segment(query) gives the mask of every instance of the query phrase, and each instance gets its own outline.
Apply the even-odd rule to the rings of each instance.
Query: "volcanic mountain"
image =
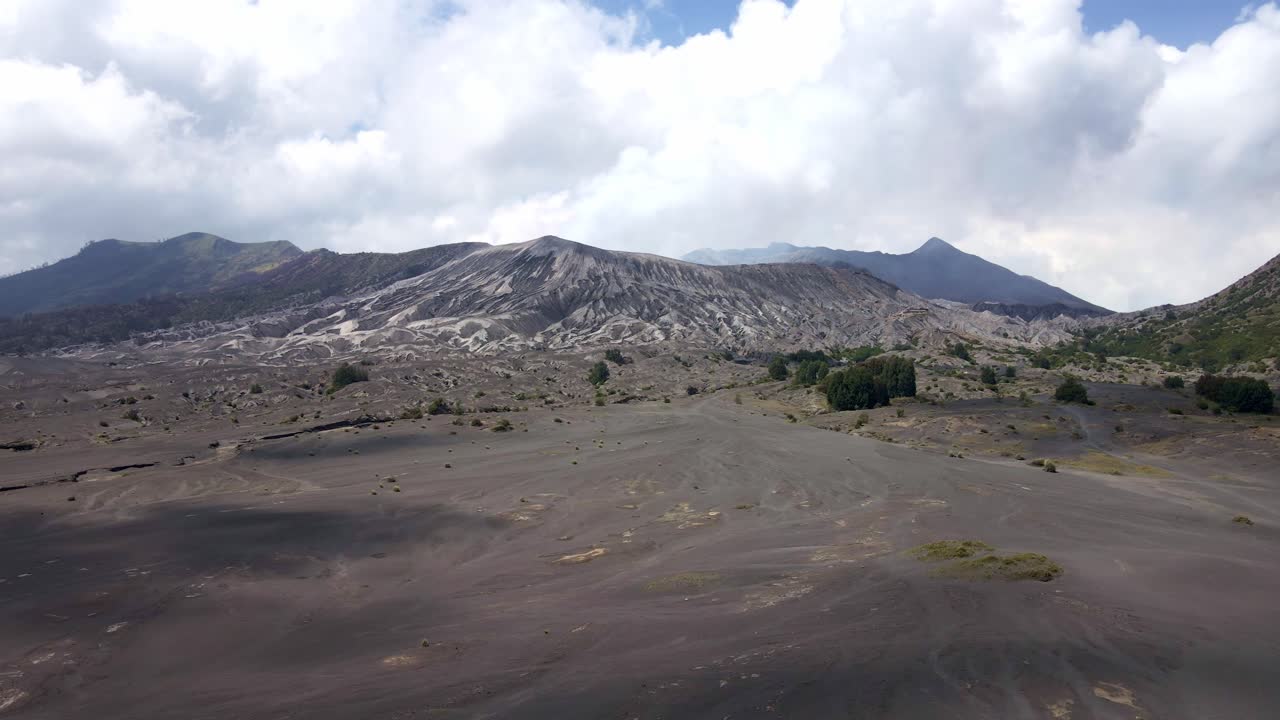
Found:
[[[968,304],[976,310],[985,310],[1026,319],[1047,318],[1063,315],[1074,317],[1104,315],[1111,312],[1030,276],[1020,275],[975,255],[963,252],[935,236],[913,252],[904,254],[839,250],[823,247],[802,247],[784,243],[774,243],[765,248],[734,250],[698,250],[685,255],[684,260],[711,265],[726,265],[760,263],[811,263],[828,266],[845,264],[863,269],[922,297],[949,300]]]
[[[339,256],[325,251],[298,256],[243,287],[183,299],[162,330],[135,334],[135,347],[200,359],[242,356],[267,361],[354,355],[369,352],[412,358],[448,351],[489,353],[528,350],[560,350],[611,343],[692,345],[746,350],[837,345],[941,344],[959,334],[1004,344],[1053,342],[1067,336],[1060,326],[977,312],[950,304],[931,302],[859,269],[801,264],[770,264],[712,267],[651,255],[610,251],[549,236],[519,244],[495,246],[476,244],[443,245],[416,252],[416,262],[405,263],[402,255]],[[375,265],[394,272],[370,272]]]
[[[289,242],[239,243],[205,233],[188,233],[160,242],[129,242],[111,239],[89,243],[76,255],[52,264],[0,279],[0,317],[72,307],[131,302],[146,297],[205,292],[263,274],[304,253]]]

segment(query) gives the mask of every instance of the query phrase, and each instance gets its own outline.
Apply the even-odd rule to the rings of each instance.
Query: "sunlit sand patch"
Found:
[[[744,600],[744,612],[772,607],[784,602],[800,598],[808,594],[814,590],[814,586],[803,582],[797,577],[791,577],[772,583],[762,589],[753,591],[747,594]]]
[[[106,630],[107,633],[115,633],[121,630],[128,625],[128,622],[120,622],[109,625]]]
[[[1055,720],[1070,720],[1072,716],[1072,708],[1074,701],[1070,699],[1064,699],[1046,706],[1051,718]]]
[[[603,548],[593,548],[593,549],[580,553],[565,555],[555,560],[555,564],[583,564],[608,553],[607,549]]]
[[[381,660],[381,664],[386,667],[403,667],[415,664],[418,659],[408,654],[400,654],[386,657]]]
[[[889,553],[893,549],[889,543],[870,535],[850,543],[819,548],[810,557],[810,561],[824,563],[845,563],[854,562]]]
[[[721,513],[716,511],[703,512],[694,510],[689,503],[683,501],[657,519],[661,522],[677,523],[677,529],[685,529],[713,524],[719,521]]]
[[[1140,719],[1145,717],[1142,709],[1137,703],[1135,695],[1129,688],[1117,683],[1111,683],[1099,682],[1093,689],[1093,693],[1097,697],[1112,703],[1126,706],[1136,711],[1134,717]]]
[[[29,696],[26,692],[15,688],[0,690],[0,712],[16,706]]]
[[[527,522],[538,518],[538,514],[548,509],[548,506],[541,504],[534,503],[523,505],[517,509],[503,512],[498,514],[498,517],[511,522]]]

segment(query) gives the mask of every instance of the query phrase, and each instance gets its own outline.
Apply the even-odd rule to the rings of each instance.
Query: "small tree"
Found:
[[[957,343],[949,348],[949,353],[953,356],[962,360],[972,363],[973,359],[967,347],[964,343]]]
[[[981,382],[987,385],[996,385],[998,381],[994,367],[988,366],[983,366],[980,372],[981,378]]]
[[[1168,389],[1182,389],[1185,385],[1184,377],[1175,375],[1173,376],[1168,376],[1163,379],[1163,386]]]
[[[334,371],[330,386],[329,392],[335,392],[351,384],[368,381],[369,377],[368,372],[362,368],[345,362]]]
[[[626,359],[618,349],[611,348],[611,349],[606,350],[604,355],[605,359],[617,365],[622,365],[626,363]]]
[[[1017,375],[1015,366],[1010,365],[1005,367],[1005,377],[1011,379],[1016,378]]]
[[[263,394],[263,389],[261,385],[257,383],[254,383],[249,390],[250,394]]]
[[[436,398],[429,404],[427,411],[430,415],[438,415],[450,413],[452,409],[449,403],[442,398]]]
[[[607,381],[610,377],[610,373],[607,364],[602,361],[597,361],[591,368],[588,374],[588,380],[594,385],[598,387]]]
[[[1089,400],[1086,387],[1077,379],[1073,377],[1068,377],[1056,388],[1054,397],[1058,402],[1070,402],[1088,404]]]
[[[786,380],[789,374],[786,361],[781,355],[773,357],[768,366],[768,374],[771,379],[777,381]]]
[[[803,386],[811,386],[822,380],[827,374],[829,370],[829,366],[825,361],[819,360],[807,360],[800,363],[794,376],[794,381],[796,385]]]

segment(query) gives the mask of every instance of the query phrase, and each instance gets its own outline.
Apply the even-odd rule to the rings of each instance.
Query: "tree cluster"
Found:
[[[863,363],[828,375],[825,380],[828,403],[832,409],[837,411],[872,408],[888,405],[892,397],[911,397],[916,395],[915,369],[913,360],[903,357],[875,357]]]
[[[1247,377],[1219,376],[1205,373],[1195,382],[1195,390],[1198,395],[1214,402],[1229,410],[1239,412],[1270,413],[1274,407],[1274,392],[1264,380]]]

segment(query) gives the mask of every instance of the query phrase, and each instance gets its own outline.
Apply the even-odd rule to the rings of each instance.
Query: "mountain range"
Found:
[[[897,254],[796,246],[786,243],[774,243],[764,248],[729,250],[700,249],[683,256],[686,261],[710,265],[726,265],[772,263],[811,263],[828,266],[847,265],[864,269],[876,276],[923,297],[966,303],[975,309],[1022,317],[1027,320],[1065,315],[1075,317],[1107,315],[1110,311],[1030,276],[1020,275],[975,255],[966,253],[935,236],[911,253]]]
[[[89,244],[74,258],[0,280],[0,353],[29,353],[76,346],[75,352],[147,352],[153,357],[200,361],[236,358],[274,362],[379,353],[414,359],[442,352],[488,353],[570,349],[614,344],[715,347],[746,352],[828,346],[912,346],[937,353],[958,340],[1012,349],[1045,347],[1066,341],[1078,351],[1137,356],[1213,369],[1280,357],[1280,258],[1221,292],[1197,303],[1124,314],[1109,313],[1044,283],[1018,275],[934,239],[909,255],[863,254],[888,262],[893,281],[849,262],[829,260],[845,251],[793,248],[792,262],[764,263],[768,249],[694,255],[708,263],[742,258],[742,264],[701,264],[651,255],[606,250],[550,236],[518,244],[456,243],[401,253],[304,252],[288,243],[241,244],[194,232],[157,244],[105,241]],[[973,277],[987,277],[991,288],[981,296],[966,294]],[[929,299],[907,286],[923,284],[952,297]],[[806,260],[818,251],[836,253],[820,264]],[[903,267],[919,267],[920,277],[902,276]]]
[[[112,342],[131,338],[142,346],[180,349],[192,357],[217,357],[231,353],[267,359],[323,357],[376,350],[410,356],[446,350],[489,352],[529,349],[567,349],[583,345],[676,343],[758,350],[786,346],[942,344],[957,334],[1006,344],[1051,342],[1066,337],[1062,326],[973,311],[955,303],[931,302],[858,268],[801,263],[736,266],[707,266],[651,255],[610,251],[549,236],[519,244],[496,246],[473,243],[442,245],[402,254],[337,254],[327,251],[303,252],[263,272],[241,273],[217,282],[209,291],[142,298],[130,303],[73,308],[0,321],[0,352],[28,352],[86,342]]]

